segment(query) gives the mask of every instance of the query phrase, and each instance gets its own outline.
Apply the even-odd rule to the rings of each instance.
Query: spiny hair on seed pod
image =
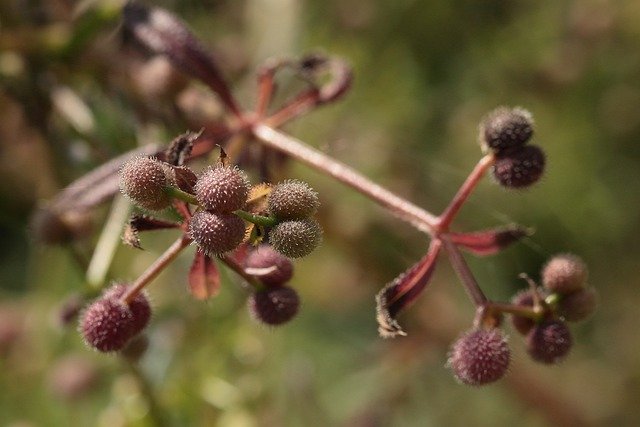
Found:
[[[498,327],[487,329],[481,328],[471,330],[465,333],[453,344],[447,364],[451,368],[456,379],[462,383],[474,386],[481,386],[496,381],[504,376],[508,369],[511,358],[511,354],[506,338]]]
[[[318,194],[305,182],[296,180],[288,180],[274,186],[268,197],[268,211],[275,217],[282,220],[295,219],[303,219],[313,216],[316,212],[319,206]]]
[[[201,206],[206,210],[218,213],[229,213],[244,208],[250,188],[250,183],[245,173],[235,166],[226,166],[218,165],[214,167],[209,167],[198,179],[194,187],[196,197]]]
[[[271,246],[267,244],[262,244],[249,252],[244,262],[245,270],[248,274],[256,275],[265,286],[279,286],[289,281],[293,275],[293,264],[291,260],[277,251]]]
[[[282,324],[287,322],[294,318],[298,312],[300,304],[300,299],[297,292],[293,288],[286,286],[279,286],[257,291],[251,294],[248,300],[248,307],[252,317],[262,323],[274,326]]]
[[[189,233],[199,247],[208,255],[213,256],[220,255],[233,250],[237,248],[244,239],[245,235],[245,225],[244,221],[234,214],[218,214],[206,211],[199,211],[194,214],[190,220],[189,227]]]
[[[112,352],[121,350],[131,338],[133,334],[132,332],[133,316],[127,305],[116,299],[103,297],[96,300],[87,307],[82,314],[79,326],[79,329],[87,345],[101,352]]]
[[[534,145],[527,145],[506,149],[496,154],[495,161],[493,168],[493,175],[500,185],[509,188],[524,188],[529,186],[538,181],[541,177],[544,171],[545,165],[545,155],[542,149]]]
[[[558,314],[566,321],[574,322],[584,320],[591,316],[595,311],[598,304],[598,295],[595,289],[591,287],[587,287],[566,295],[562,295],[558,304]]]
[[[166,169],[162,163],[156,159],[144,156],[136,156],[126,162],[122,167],[120,171],[120,188],[123,194],[129,198],[136,205],[149,210],[161,210],[171,205],[172,198],[165,193],[165,187],[170,184],[166,174]]]
[[[587,280],[588,272],[587,266],[581,258],[572,254],[561,254],[553,256],[543,268],[541,273],[543,286],[550,291],[562,294],[566,294],[574,292],[584,288]]]
[[[269,242],[275,250],[288,257],[293,258],[298,258],[303,257],[309,254],[321,243],[322,237],[322,230],[318,222],[313,219],[305,219],[303,220],[295,220],[285,221],[278,224],[269,232]]]
[[[526,346],[528,354],[536,361],[547,364],[559,363],[569,352],[572,346],[572,337],[570,331],[565,322],[555,319],[551,319],[543,322],[537,325],[529,331],[526,340]]]
[[[485,116],[479,127],[479,139],[481,143],[489,149],[497,152],[501,150],[526,144],[533,134],[533,118],[530,112],[522,108],[498,107]]]

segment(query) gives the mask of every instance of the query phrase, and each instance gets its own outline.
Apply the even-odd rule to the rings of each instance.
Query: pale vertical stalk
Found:
[[[89,285],[93,288],[98,288],[103,285],[112,261],[116,250],[120,242],[123,225],[126,221],[131,209],[130,202],[123,197],[117,195],[114,199],[108,218],[97,243],[86,273],[86,279]]]

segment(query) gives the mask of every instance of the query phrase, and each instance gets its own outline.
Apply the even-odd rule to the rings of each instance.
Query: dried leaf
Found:
[[[140,215],[136,214],[131,217],[125,227],[122,238],[123,243],[138,249],[142,249],[139,238],[139,231],[145,231],[175,228],[179,228],[181,224],[154,218],[144,215]]]
[[[180,166],[176,167],[173,167],[173,176],[175,183],[179,189],[188,193],[193,193],[193,188],[197,180],[197,176],[192,170],[185,166]]]
[[[532,234],[529,229],[517,225],[513,225],[508,227],[503,227],[468,233],[447,233],[447,239],[453,243],[478,256],[485,256],[492,255],[504,249],[524,237]]]
[[[190,156],[194,143],[202,134],[203,130],[198,131],[200,132],[191,132],[189,131],[174,138],[165,152],[165,161],[174,166],[182,166]]]
[[[188,280],[189,290],[192,296],[199,300],[205,300],[215,296],[219,293],[220,287],[220,275],[216,263],[207,255],[203,251],[197,250],[188,275]]]
[[[441,246],[441,241],[437,239],[432,241],[427,253],[422,259],[383,288],[376,296],[377,307],[376,308],[376,316],[379,326],[378,331],[382,338],[393,338],[400,335],[402,336],[407,335],[397,322],[396,318],[400,311],[412,304],[424,289],[428,283],[433,273]]]
[[[174,15],[164,9],[144,6],[130,1],[123,9],[125,30],[146,48],[155,53],[166,55],[171,62],[178,68],[203,82],[218,94],[227,107],[235,113],[239,112],[236,102],[214,59],[202,46],[197,38],[191,33],[186,24]]]

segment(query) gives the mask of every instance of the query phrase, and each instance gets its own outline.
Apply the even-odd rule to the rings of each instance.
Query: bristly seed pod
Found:
[[[592,315],[596,308],[598,303],[598,296],[596,290],[590,287],[589,288],[585,288],[566,295],[562,295],[558,304],[558,314],[567,321],[574,322],[580,321],[585,319]]]
[[[151,310],[146,296],[142,293],[138,294],[129,305],[120,300],[126,291],[128,286],[117,284],[106,291],[102,296],[87,307],[81,318],[79,329],[88,345],[102,352],[110,352],[122,350],[132,337],[136,335],[147,325],[151,315]]]
[[[495,381],[503,377],[509,366],[511,355],[506,339],[499,328],[495,328],[489,329],[477,329],[466,332],[453,345],[448,361],[448,365],[452,370],[456,379],[465,384],[475,386],[481,386]]]
[[[269,233],[269,242],[275,250],[288,257],[293,258],[298,258],[303,257],[311,253],[320,243],[322,239],[322,230],[318,222],[313,219],[306,219],[304,220],[294,220],[281,222],[272,229]]]
[[[172,199],[165,193],[164,189],[169,183],[167,178],[165,169],[160,161],[152,158],[139,156],[131,159],[124,164],[120,171],[120,189],[132,202],[141,207],[150,210],[161,210],[167,207],[171,204]]]
[[[519,146],[526,144],[533,134],[533,119],[530,112],[521,108],[515,108],[499,107],[488,114],[483,120],[480,125],[479,132],[479,138],[482,144],[486,145],[490,149],[496,152],[509,148]]]
[[[226,166],[215,166],[208,169],[200,176],[194,187],[196,197],[201,206],[206,210],[217,213],[229,213],[243,208],[246,202],[250,187],[250,183],[245,173],[236,167]]]
[[[528,333],[526,343],[528,354],[535,360],[542,363],[549,364],[557,363],[563,359],[571,349],[572,343],[572,339],[571,334],[566,324],[559,320],[548,320],[537,325]]]
[[[250,312],[255,319],[263,323],[274,326],[288,322],[297,314],[300,303],[299,296],[295,290],[286,286],[278,286],[255,292],[249,297],[248,304]]]
[[[523,188],[531,185],[539,180],[543,173],[545,165],[545,156],[543,150],[534,145],[526,145],[528,146],[515,147],[501,151],[496,156],[493,172],[494,176],[500,185],[510,188]]]
[[[553,257],[543,268],[541,276],[544,287],[550,291],[562,294],[568,294],[582,289],[585,285],[587,278],[588,272],[586,264],[578,256],[571,254],[561,254]]]
[[[259,278],[264,285],[269,286],[279,286],[290,280],[293,275],[293,264],[291,260],[280,253],[267,244],[263,244],[252,250],[245,259],[245,268],[247,273],[255,275]],[[252,273],[253,270],[260,272],[258,274]]]
[[[294,180],[288,180],[274,186],[268,197],[268,207],[270,214],[281,220],[300,219],[304,219],[313,216],[316,212],[319,206],[318,194],[305,182]]]
[[[191,236],[201,249],[208,255],[213,256],[222,254],[234,250],[243,241],[245,234],[245,226],[244,221],[234,214],[217,214],[205,211],[199,211],[194,214],[189,223],[189,232]]]

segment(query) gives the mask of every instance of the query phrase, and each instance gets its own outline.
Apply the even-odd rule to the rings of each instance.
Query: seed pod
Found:
[[[244,221],[234,214],[217,214],[205,211],[199,211],[194,214],[190,221],[189,228],[189,232],[191,236],[201,249],[208,255],[213,256],[223,254],[233,250],[243,241],[245,234],[245,226]]]
[[[304,219],[310,217],[315,214],[319,206],[318,194],[305,182],[294,180],[288,180],[274,186],[268,197],[268,207],[270,214],[281,220],[300,219]]]
[[[270,245],[264,244],[251,251],[245,260],[245,268],[249,274],[257,276],[265,286],[279,286],[290,280],[293,275],[293,264],[290,259],[286,257],[274,249]]]
[[[457,380],[468,385],[478,386],[490,383],[502,378],[507,371],[510,362],[511,354],[506,339],[499,328],[495,328],[489,329],[476,329],[466,332],[454,343],[449,356],[448,364]]]
[[[533,119],[530,112],[521,108],[517,108],[499,107],[488,114],[483,120],[480,125],[479,132],[479,140],[490,149],[497,152],[508,148],[525,145],[533,134]]]
[[[586,264],[578,256],[571,254],[561,254],[553,257],[544,267],[541,274],[543,286],[551,292],[556,292],[562,294],[568,294],[582,289],[585,285],[587,279],[588,271]]]
[[[536,322],[531,318],[514,315],[511,315],[511,321],[513,326],[520,334],[525,335],[532,329]],[[519,306],[526,307],[533,307],[534,303],[533,293],[530,289],[526,289],[517,293],[512,299],[512,303]]]
[[[538,181],[543,173],[545,165],[545,155],[541,148],[534,145],[526,145],[528,146],[515,147],[501,151],[497,154],[493,170],[494,177],[500,185],[510,188],[522,188],[527,187]]]
[[[557,363],[563,359],[571,349],[572,343],[572,336],[566,324],[559,320],[548,320],[537,325],[531,329],[527,336],[526,343],[527,351],[532,358],[537,361],[542,363],[549,364]]]
[[[79,328],[84,338],[86,344],[102,352],[111,352],[121,350],[127,343],[133,335],[133,316],[127,305],[114,298],[100,298],[89,305],[82,315]]]
[[[136,335],[144,329],[148,324],[151,318],[152,310],[146,292],[143,291],[137,294],[128,304],[129,309],[132,315],[132,334]],[[124,296],[129,287],[125,284],[115,284],[105,291],[102,298],[108,298],[119,299]]]
[[[270,325],[279,325],[290,321],[297,313],[299,308],[300,302],[299,296],[295,290],[286,286],[278,286],[255,292],[249,297],[248,304],[250,312],[255,319],[263,323]]]
[[[171,204],[172,199],[165,193],[164,189],[169,183],[162,163],[156,159],[139,156],[131,159],[124,164],[120,171],[120,190],[137,205],[148,210],[161,210],[167,207]]]
[[[313,219],[306,219],[304,220],[294,220],[281,222],[272,229],[269,233],[269,241],[275,250],[288,257],[293,258],[298,258],[303,257],[311,253],[320,243],[322,239],[322,230],[318,222]]]
[[[236,210],[243,208],[246,202],[250,186],[249,181],[244,172],[236,167],[226,166],[209,167],[199,178],[194,187],[197,200],[203,208],[209,211],[217,213],[230,213]]]
[[[598,298],[597,293],[594,288],[588,287],[590,288],[584,288],[570,294],[564,295],[563,294],[558,304],[558,314],[567,321],[575,322],[586,319],[592,315],[596,308],[598,303]]]

